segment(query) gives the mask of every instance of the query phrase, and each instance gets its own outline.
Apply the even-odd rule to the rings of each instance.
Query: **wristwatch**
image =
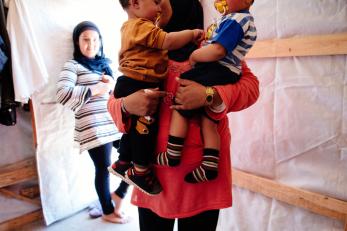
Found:
[[[206,87],[205,94],[206,92],[206,97],[205,102],[206,100],[206,105],[208,105],[208,106],[212,104],[213,102],[213,100],[215,92],[213,88],[211,87]]]

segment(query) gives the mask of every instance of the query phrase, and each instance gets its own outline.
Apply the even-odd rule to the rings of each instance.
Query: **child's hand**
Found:
[[[193,32],[194,35],[193,42],[197,44],[198,45],[204,40],[205,36],[204,31],[200,29],[194,29]]]

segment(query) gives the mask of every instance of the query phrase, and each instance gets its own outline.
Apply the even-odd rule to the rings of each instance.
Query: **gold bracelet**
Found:
[[[206,93],[205,104],[208,106],[212,105],[214,97],[215,92],[214,89],[215,88],[210,87],[206,87],[205,92]]]
[[[126,110],[124,102],[124,98],[121,98],[121,111],[125,114],[123,115],[128,116],[131,114]]]

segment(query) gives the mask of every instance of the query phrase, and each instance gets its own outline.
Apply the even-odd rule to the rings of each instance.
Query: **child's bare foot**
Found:
[[[102,219],[108,222],[120,224],[123,224],[129,222],[129,220],[125,218],[120,217],[113,213],[106,215],[104,214],[102,217]]]

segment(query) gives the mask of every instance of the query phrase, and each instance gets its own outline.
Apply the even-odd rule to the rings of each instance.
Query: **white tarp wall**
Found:
[[[347,201],[347,55],[334,56],[275,58],[248,60],[247,62],[255,74],[259,77],[261,94],[257,104],[242,112],[230,114],[230,124],[232,131],[232,143],[233,167],[269,178],[282,183]],[[296,0],[263,0],[256,1],[251,11],[254,15],[257,28],[259,40],[308,35],[315,35],[347,32],[347,0],[312,0],[308,1]],[[233,194],[233,208],[224,210],[219,221],[219,230],[270,230],[274,231],[283,230],[343,230],[343,223],[335,220],[314,214],[302,209],[285,204],[249,191],[234,187]],[[206,0],[205,8],[209,5],[210,16],[214,14],[211,2]]]
[[[257,103],[246,111],[230,114],[230,124],[233,136],[232,143],[233,166],[242,170],[273,179],[282,183],[341,199],[347,200],[347,127],[346,102],[347,62],[346,55],[334,56],[261,59],[247,61],[254,73],[260,78],[261,94]],[[18,46],[14,67],[18,85],[27,81],[28,91],[15,92],[19,99],[25,99],[35,91],[33,98],[37,126],[38,144],[37,155],[41,187],[42,204],[46,222],[49,224],[82,208],[90,202],[94,189],[92,181],[93,170],[88,155],[78,155],[72,144],[73,120],[72,114],[55,103],[55,84],[63,62],[72,56],[71,30],[80,21],[88,19],[96,22],[104,34],[106,54],[116,62],[117,55],[119,24],[123,21],[118,18],[123,12],[116,0],[95,1],[91,0],[29,0],[10,0],[9,25],[11,41]],[[294,0],[257,0],[252,8],[258,30],[258,40],[307,35],[314,35],[347,32],[347,0],[312,0],[308,1]],[[234,187],[234,207],[222,211],[218,230],[274,230],[343,230],[342,222],[329,219],[248,191]],[[216,15],[211,0],[201,0],[205,11],[206,27]],[[35,77],[45,87],[38,88],[41,84],[32,84]]]

